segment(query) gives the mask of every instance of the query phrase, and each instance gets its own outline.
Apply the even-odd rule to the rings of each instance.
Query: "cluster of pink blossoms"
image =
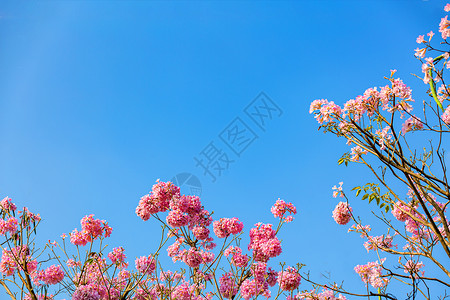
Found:
[[[227,273],[223,274],[219,280],[219,284],[220,286],[219,290],[222,296],[227,299],[231,299],[233,297],[238,293],[239,289],[235,281],[234,276],[232,272]]]
[[[392,243],[393,241],[393,237],[389,235],[384,236],[383,234],[382,236],[378,236],[372,237],[374,236],[368,236],[368,241],[364,242],[364,246],[368,253],[370,250],[383,249],[389,249],[393,247],[397,247],[397,245],[393,245]]]
[[[249,262],[250,258],[247,254],[242,254],[242,250],[240,247],[234,246],[230,246],[224,251],[224,255],[227,257],[231,257],[231,263],[235,266],[239,268],[245,268]]]
[[[288,203],[281,199],[278,199],[274,205],[272,206],[271,211],[275,218],[280,218],[283,222],[288,223],[292,221],[293,221],[293,216],[286,216],[285,217],[286,213],[292,214],[296,214],[297,212],[296,208],[295,207],[292,203]]]
[[[88,242],[92,242],[98,238],[104,237],[106,238],[110,236],[112,232],[112,229],[105,220],[94,219],[94,215],[93,214],[85,216],[81,220],[81,231],[74,229],[70,235],[70,239],[71,243],[77,246],[85,246]]]
[[[423,128],[423,124],[419,118],[415,116],[412,116],[409,118],[403,123],[402,128],[402,133],[403,135],[410,131],[417,130],[422,130]]]
[[[448,125],[450,125],[450,106],[448,106],[445,111],[442,115],[441,118],[444,123]]]
[[[389,282],[388,278],[382,277],[382,270],[381,265],[377,262],[370,262],[365,265],[358,265],[354,268],[355,272],[359,274],[361,278],[364,283],[372,285],[375,288],[380,288],[386,286]]]
[[[299,284],[300,286],[301,277],[297,270],[291,267],[288,267],[288,268],[278,273],[278,280],[277,280],[279,284],[281,289],[285,291],[292,291],[298,288]]]
[[[358,162],[362,155],[366,155],[368,152],[359,146],[357,146],[352,148],[351,149],[351,156],[350,160],[354,162]]]
[[[253,256],[255,261],[260,262],[267,262],[271,258],[275,257],[281,254],[282,250],[281,247],[281,243],[276,236],[276,232],[272,228],[272,224],[257,223],[254,228],[250,229],[250,242],[248,246],[248,250],[253,250]]]
[[[420,271],[420,269],[424,267],[424,264],[421,262],[416,262],[412,260],[409,260],[405,263],[404,268],[404,272],[410,274],[410,276],[417,277],[417,276],[419,272],[424,276],[425,271]]]
[[[0,235],[4,235],[7,233],[9,233],[11,235],[15,234],[17,232],[18,226],[18,221],[16,218],[12,217],[7,220],[1,219],[0,220]]]
[[[124,248],[122,247],[117,247],[112,249],[114,250],[108,254],[108,257],[114,265],[115,265],[119,268],[127,268],[129,263],[125,262],[126,256],[124,253]]]
[[[139,257],[141,258],[136,258],[135,262],[136,268],[140,273],[145,274],[151,275],[156,269],[156,262],[153,256],[151,255],[150,255],[146,257],[144,256]]]
[[[318,300],[347,300],[347,298],[341,294],[337,295],[331,290],[324,288],[320,293],[316,290],[312,290],[308,292],[306,292],[300,293],[293,298],[288,296],[287,300],[301,300],[305,299]]]
[[[334,210],[332,214],[333,218],[336,222],[336,223],[341,225],[345,225],[350,221],[351,217],[352,208],[345,202],[339,202]]]
[[[213,228],[214,232],[218,238],[224,238],[230,235],[230,234],[234,234],[235,235],[241,233],[243,229],[243,223],[238,220],[240,219],[236,218],[221,218],[220,220],[216,221],[213,222]]]
[[[0,203],[2,210],[9,212],[15,211],[17,208],[16,206],[9,197],[6,197],[0,201]]]

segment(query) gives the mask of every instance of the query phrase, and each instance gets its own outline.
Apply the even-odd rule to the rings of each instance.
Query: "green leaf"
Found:
[[[356,192],[356,196],[358,196],[360,194],[361,190],[359,190]]]
[[[385,212],[388,213],[389,211],[389,206],[387,206],[389,205],[385,206]]]
[[[366,194],[362,197],[362,200],[364,200],[368,198],[369,196],[370,195]]]

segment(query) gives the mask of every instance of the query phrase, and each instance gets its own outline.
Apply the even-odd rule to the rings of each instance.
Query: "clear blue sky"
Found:
[[[331,187],[341,181],[347,189],[367,182],[366,171],[356,166],[347,168],[337,165],[337,160],[347,148],[343,141],[316,130],[318,125],[308,111],[310,102],[320,97],[341,103],[362,93],[366,88],[387,84],[383,79],[392,68],[413,90],[413,96],[419,104],[425,96],[426,87],[410,73],[420,73],[420,66],[413,56],[417,36],[433,30],[436,34],[446,1],[404,1],[219,1],[215,2],[197,1],[163,2],[148,1],[1,1],[0,6],[0,197],[10,196],[18,206],[26,206],[43,216],[40,233],[42,240],[53,240],[79,226],[79,219],[90,213],[108,221],[114,230],[110,242],[111,246],[124,246],[130,260],[153,251],[159,226],[153,221],[144,222],[133,213],[140,197],[148,192],[156,179],[169,180],[178,173],[187,172],[197,175],[202,185],[202,202],[219,217],[238,217],[244,221],[246,233],[257,222],[276,222],[268,210],[278,197],[294,203],[299,211],[295,221],[283,230],[283,259],[291,265],[298,261],[307,264],[316,278],[329,271],[333,279],[345,282],[361,291],[364,286],[352,266],[377,259],[372,254],[368,256],[358,235],[347,234],[347,227],[338,226],[330,216],[337,201],[331,197]],[[212,142],[235,161],[213,182],[193,160]],[[238,156],[223,143],[219,136],[236,117],[250,127],[257,138]],[[262,131],[243,111],[261,92],[265,92],[282,111],[281,116],[277,113]],[[362,216],[367,215],[368,204],[356,199],[352,205]]]

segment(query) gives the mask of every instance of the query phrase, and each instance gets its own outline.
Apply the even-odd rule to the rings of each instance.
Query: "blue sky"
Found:
[[[426,86],[410,73],[420,73],[420,66],[413,56],[417,36],[433,30],[436,34],[446,1],[404,1],[211,1],[158,2],[154,1],[3,1],[0,5],[0,171],[0,198],[10,196],[18,206],[26,206],[42,215],[40,234],[43,240],[53,240],[79,226],[79,219],[90,213],[108,221],[114,230],[110,242],[111,247],[124,246],[130,261],[153,250],[158,227],[156,223],[142,221],[133,213],[140,197],[148,192],[156,179],[169,180],[178,173],[189,172],[198,177],[202,186],[202,200],[207,209],[214,211],[216,217],[240,217],[247,231],[257,222],[276,222],[270,213],[270,207],[278,197],[294,203],[299,211],[295,221],[283,230],[283,260],[293,264],[298,261],[307,264],[316,278],[329,271],[332,278],[363,290],[363,285],[352,267],[376,259],[367,254],[358,235],[347,234],[347,228],[338,226],[330,216],[337,201],[331,197],[331,187],[341,181],[347,189],[371,180],[363,168],[338,166],[337,161],[347,147],[343,141],[316,130],[318,125],[308,111],[311,100],[324,98],[341,103],[362,93],[366,88],[385,84],[391,68],[413,89],[413,97],[420,103],[425,97]],[[214,182],[196,164],[195,159],[212,141],[234,161]],[[221,141],[220,134],[237,117],[254,131],[256,138],[238,157]],[[263,91],[283,112],[272,117],[263,131],[243,111]],[[357,199],[352,205],[360,214],[369,218],[367,204]]]

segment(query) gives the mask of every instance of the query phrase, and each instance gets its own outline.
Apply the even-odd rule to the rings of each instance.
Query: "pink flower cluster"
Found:
[[[361,146],[356,146],[351,149],[351,156],[350,160],[354,162],[359,161],[362,155],[366,155],[368,152],[360,147]]]
[[[286,213],[292,214],[296,214],[297,212],[296,208],[292,203],[288,203],[281,199],[278,199],[274,205],[272,206],[271,211],[274,216],[274,217],[279,218],[286,223],[293,221],[293,216],[286,216],[285,217]]]
[[[262,295],[267,298],[270,298],[271,293],[270,293],[268,280],[266,279],[267,269],[267,264],[263,262],[259,262],[252,265],[251,272],[253,278],[249,278],[245,280],[242,284],[240,289],[242,297],[247,300],[251,298],[255,298],[260,295]]]
[[[0,201],[1,208],[6,211],[9,212],[15,211],[17,208],[15,204],[14,204],[10,198],[6,197],[4,199]]]
[[[108,257],[114,265],[115,265],[119,268],[126,268],[128,267],[128,263],[125,262],[126,256],[124,253],[124,248],[122,247],[117,247],[112,249],[114,250],[108,254]]]
[[[284,291],[292,291],[298,288],[299,285],[301,280],[301,277],[297,270],[291,267],[286,268],[288,269],[282,271],[278,273],[278,282],[280,286],[280,288]]]
[[[375,288],[380,288],[386,286],[389,282],[388,278],[382,277],[382,270],[381,265],[377,262],[370,262],[365,265],[358,265],[354,268],[355,272],[359,274],[361,278],[364,283],[372,285]]]
[[[402,115],[406,112],[411,112],[412,106],[408,103],[414,101],[411,97],[411,89],[404,84],[402,80],[390,78],[391,83],[391,87],[387,86],[381,87],[379,91],[376,87],[367,89],[363,94],[347,101],[342,109],[336,104],[325,99],[315,100],[310,104],[310,113],[315,113],[315,119],[322,125],[325,123],[339,123],[339,127],[343,133],[350,127],[347,117],[358,123],[365,113],[368,117],[372,117],[381,108],[391,113],[395,111],[400,111]]]
[[[334,210],[332,214],[333,218],[336,222],[336,223],[341,225],[345,225],[350,221],[351,217],[352,208],[345,202],[339,202]]]
[[[38,280],[42,281],[47,285],[52,285],[56,284],[60,282],[64,279],[64,272],[60,265],[53,265],[42,271],[39,271],[38,276]]]
[[[409,260],[405,263],[404,268],[404,272],[410,274],[410,276],[415,276],[413,277],[417,278],[419,271],[423,277],[424,275],[425,271],[420,271],[420,269],[424,267],[424,264],[421,262],[416,262],[412,260]]]
[[[238,293],[239,289],[236,283],[232,272],[227,273],[223,274],[219,280],[219,284],[220,286],[219,290],[222,296],[227,299],[231,299],[232,298]]]
[[[11,235],[15,234],[17,232],[18,226],[18,221],[16,218],[12,217],[5,221],[4,219],[0,219],[0,235],[4,235],[7,233],[9,233]]]
[[[281,243],[276,236],[276,232],[272,228],[272,224],[257,223],[254,228],[250,229],[250,242],[248,246],[248,250],[253,250],[253,256],[255,261],[260,262],[267,262],[271,258],[275,257],[281,254],[282,250],[281,247]]]
[[[417,130],[422,130],[423,128],[423,124],[419,118],[415,116],[412,116],[409,118],[403,123],[402,128],[402,133],[403,135],[410,131]]]
[[[364,242],[364,246],[368,253],[370,250],[383,249],[389,249],[393,247],[397,247],[397,245],[393,245],[392,243],[393,241],[393,237],[389,235],[384,236],[383,234],[382,236],[378,236],[372,237],[374,236],[368,236],[368,241]]]
[[[144,256],[139,257],[141,258],[136,258],[135,262],[136,268],[140,273],[150,275],[156,270],[156,262],[152,255],[150,255],[146,257]]]
[[[299,294],[295,296],[295,299],[288,297],[288,300],[312,299],[317,300],[347,300],[347,298],[341,294],[340,293],[337,297],[333,291],[326,288],[324,288],[319,294],[319,292],[315,290],[311,290],[310,292],[304,292]]]
[[[236,218],[222,218],[218,221],[214,221],[213,225],[213,229],[216,236],[220,238],[224,238],[230,235],[231,234],[238,234],[242,232],[243,228],[243,223],[238,220],[240,219]]]
[[[30,255],[29,250],[27,246],[17,246],[9,250],[5,249],[3,250],[0,262],[0,272],[6,276],[10,276],[14,274],[18,269],[23,270],[23,266],[26,262],[28,272],[33,273],[36,269],[37,265],[37,261],[32,259]]]
[[[85,246],[86,244],[104,236],[105,238],[111,236],[112,229],[105,220],[94,219],[94,215],[92,214],[86,216],[81,219],[81,231],[74,229],[70,235],[70,239],[71,243],[77,246]]]
[[[159,212],[163,212],[167,211],[170,207],[170,202],[173,197],[180,197],[180,188],[170,182],[161,182],[158,180],[156,184],[152,188],[152,192],[149,194],[142,197],[136,209],[136,214],[140,217],[145,221],[149,219],[151,215]]]
[[[224,255],[227,257],[231,256],[231,263],[235,266],[239,268],[245,268],[247,265],[250,259],[251,258],[247,255],[243,255],[242,253],[242,249],[240,247],[234,246],[230,246],[224,251]]]
[[[342,188],[343,182],[339,182],[339,186],[337,187],[336,185],[332,187],[333,193],[333,197],[336,198],[339,196],[340,197],[344,197],[343,189]]]
[[[442,115],[441,118],[444,123],[448,125],[450,125],[450,106],[448,106],[445,111]]]

